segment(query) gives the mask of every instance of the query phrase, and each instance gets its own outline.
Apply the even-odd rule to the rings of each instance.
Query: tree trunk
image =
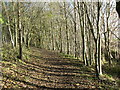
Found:
[[[75,38],[75,42],[74,40],[75,44],[75,57],[77,57],[77,29],[76,25],[77,21],[76,20],[76,2],[74,0],[74,28]]]
[[[99,69],[99,75],[102,75],[102,70],[101,57],[101,36],[99,34],[99,38],[98,47],[98,57]]]
[[[68,27],[67,23],[68,25],[67,19],[67,15],[65,1],[64,3],[64,7],[65,19],[65,25],[66,33],[66,37],[67,43],[66,41],[67,45],[67,54],[69,54],[69,36]]]
[[[78,15],[79,15],[80,29],[81,29],[81,36],[82,36],[82,58],[83,58],[84,65],[87,65],[86,58],[85,58],[85,49],[87,48],[85,47],[85,27],[84,27],[84,19],[86,18],[84,17],[84,12],[83,12],[83,4],[81,4],[81,6],[79,5],[81,3],[77,2],[78,5],[77,6],[78,7]],[[80,10],[81,7],[81,10]],[[82,11],[80,12],[80,11]],[[82,16],[82,17],[81,17]]]
[[[8,24],[8,28],[10,36],[11,43],[13,48],[14,48],[14,42],[11,30],[11,26],[9,25],[11,25],[10,21],[10,17],[8,13],[4,2],[3,3],[3,7],[4,7],[7,18],[9,26]]]
[[[22,30],[21,26],[20,13],[20,2],[18,0],[17,4],[18,8],[18,13],[17,11],[18,15],[18,25],[19,37],[19,59],[22,59]]]

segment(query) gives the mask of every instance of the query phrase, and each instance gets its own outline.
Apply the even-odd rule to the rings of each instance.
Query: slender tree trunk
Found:
[[[101,58],[98,57],[102,55],[98,55],[101,54],[99,48],[98,50],[99,42],[99,37],[100,33],[99,28],[99,23],[100,9],[100,5],[98,1],[98,6],[97,13],[98,11],[97,18],[97,37],[95,37],[94,30],[91,22],[87,11],[87,6],[85,6],[87,16],[88,22],[90,26],[91,29],[90,29],[94,39],[95,45],[95,63],[96,77],[100,78],[99,77],[99,72],[101,64]],[[84,3],[84,5],[85,5],[85,4]],[[99,61],[99,62],[98,63],[98,61]]]
[[[77,1],[78,12],[80,25],[81,32],[82,42],[82,56],[84,64],[87,65],[85,55],[85,38],[84,35],[85,37],[84,24],[84,19],[83,15],[84,15],[82,10],[83,8],[83,4],[80,5],[79,1],[78,3]],[[82,8],[81,10],[79,9]],[[81,7],[80,8],[80,6],[81,6]],[[81,11],[81,12],[80,13],[80,11]]]
[[[16,22],[15,27],[15,47],[17,47],[18,39],[18,32],[17,23],[17,19],[15,17],[15,24]]]
[[[75,42],[74,40],[75,44],[75,57],[77,57],[77,31],[76,22],[77,24],[76,19],[76,1],[74,1],[74,28],[75,38]]]
[[[101,5],[100,7],[100,2],[98,2],[98,9],[97,13],[98,11],[97,20],[97,40],[96,38],[97,42],[96,45],[97,43],[96,47],[97,45],[96,49],[97,47],[97,52],[96,50],[97,54],[97,58],[96,59],[98,60],[96,60],[98,64],[97,66],[98,70],[98,78],[100,74],[102,74],[101,60],[101,39],[100,35],[99,22],[100,13],[100,9]]]
[[[20,2],[18,0],[17,4],[18,10],[17,14],[18,12],[18,25],[19,37],[19,59],[22,59],[22,30],[21,26],[20,13]]]
[[[104,30],[104,40],[105,50],[104,55],[106,61],[107,59],[107,41],[106,34],[105,23],[103,24]],[[104,22],[104,21],[103,20],[103,22]]]
[[[95,45],[95,67],[96,73],[96,77],[99,77],[99,71],[98,58],[98,40],[96,40]]]
[[[108,35],[107,39],[108,37],[107,44],[107,54],[108,52],[107,56],[108,54],[109,65],[111,65],[111,61],[110,52],[110,36],[109,27],[108,30]]]
[[[13,40],[13,36],[12,36],[11,28],[9,24],[8,29],[10,34],[11,42],[12,43],[12,47],[14,48],[14,40]],[[10,24],[9,20],[8,20],[8,22]],[[8,18],[9,19],[9,18]]]
[[[88,45],[89,51],[89,56],[90,66],[92,63],[92,52],[91,47],[92,49],[91,44],[92,40],[91,39],[91,34],[89,29],[89,39],[88,43],[89,47]]]
[[[64,1],[64,6],[65,18],[65,24],[66,34],[67,46],[67,54],[69,54],[69,35],[68,26],[67,17],[66,6]]]
[[[62,28],[60,26],[60,53],[62,53],[62,29],[61,31]],[[62,25],[61,24],[61,26],[62,26]]]
[[[118,54],[117,57],[118,55],[118,60],[120,60],[120,40],[118,42]],[[119,28],[118,33],[120,39],[120,27],[120,26],[118,27]],[[119,17],[118,24],[120,25],[120,16]]]
[[[52,35],[52,50],[55,50],[54,43],[54,35],[53,30],[52,23],[51,21],[51,25]]]
[[[99,69],[99,75],[102,75],[102,69],[101,56],[101,36],[99,34],[99,40],[98,44],[99,42],[98,47],[98,57]]]
[[[110,42],[110,32],[109,28],[108,23],[109,16],[107,16],[107,22],[106,20],[107,28],[107,36],[105,44],[106,46],[106,55],[107,53],[106,57],[107,55],[106,60],[110,61],[109,62],[109,65],[111,65],[110,50],[110,44],[109,46]]]
[[[18,32],[17,28],[18,30],[17,25],[17,19],[18,18],[14,17],[14,24],[15,22],[14,27],[14,37],[15,47],[17,47],[17,40],[18,36],[16,35],[18,34],[17,30]],[[13,2],[13,7],[14,15],[16,15],[15,8],[16,4],[17,3]]]
[[[4,7],[7,18],[9,26],[8,24],[8,28],[10,36],[11,43],[13,48],[14,48],[14,43],[13,36],[11,30],[11,26],[10,17],[8,13],[4,2],[3,3],[3,7]]]

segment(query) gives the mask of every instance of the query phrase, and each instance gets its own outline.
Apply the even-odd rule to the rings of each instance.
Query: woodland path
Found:
[[[24,62],[20,63],[18,63],[17,67],[13,66],[9,69],[9,73],[6,72],[7,74],[3,76],[6,77],[5,82],[4,88],[14,88],[12,89],[20,88],[24,88],[21,90],[30,90],[28,89],[37,90],[54,90],[52,89],[61,90],[78,90],[76,89],[81,90],[79,89],[89,90],[91,89],[98,90],[97,87],[98,83],[96,79],[95,81],[95,73],[94,69],[88,68],[85,66],[83,64],[80,60],[68,58],[66,58],[62,56],[58,53],[47,50],[35,48],[30,49],[32,50],[29,56],[30,56],[29,60],[24,60]]]

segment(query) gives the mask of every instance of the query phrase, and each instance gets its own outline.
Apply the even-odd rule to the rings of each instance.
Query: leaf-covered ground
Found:
[[[61,90],[65,89],[69,90],[73,90],[73,89],[77,90],[83,89],[87,90],[92,89],[97,90],[101,88],[102,89],[108,89],[106,90],[114,89],[118,90],[118,87],[115,81],[111,81],[107,79],[97,80],[95,77],[95,70],[91,67],[84,66],[82,62],[80,60],[76,59],[67,58],[62,56],[61,54],[54,52],[42,49],[35,48],[31,48],[31,52],[27,53],[23,53],[25,54],[29,54],[29,59],[19,60],[12,60],[6,59],[2,61],[1,60],[2,72],[3,79],[1,83],[3,84],[2,90],[10,89],[14,90],[18,90],[18,88],[22,90],[30,90],[28,89],[37,90],[54,90],[52,89]]]

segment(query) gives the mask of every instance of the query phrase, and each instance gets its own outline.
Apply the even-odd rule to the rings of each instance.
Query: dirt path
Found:
[[[24,60],[24,62],[16,64],[18,65],[16,66],[11,66],[11,68],[9,70],[10,73],[8,73],[5,75],[4,76],[6,81],[4,83],[4,88],[11,88],[15,89],[16,88],[20,88],[27,89],[27,90],[31,88],[40,90],[59,89],[61,90],[66,89],[78,89],[78,90],[82,89],[86,89],[86,90],[90,89],[94,89],[96,88],[98,83],[94,80],[95,76],[94,72],[95,71],[90,68],[85,67],[82,62],[79,61],[81,60],[74,59],[64,58],[57,53],[42,49],[35,48],[31,48],[32,52],[30,55],[30,59],[28,60]]]
[[[47,80],[47,83],[46,81],[41,82],[42,86],[45,86],[55,88],[88,88],[92,87],[92,89],[95,85],[89,80],[86,79],[89,78],[94,78],[94,72],[90,71],[92,70],[87,70],[83,72],[83,69],[84,71],[86,67],[84,67],[82,63],[78,60],[74,60],[66,58],[61,57],[60,55],[54,52],[48,51],[42,49],[40,50],[36,49],[32,49],[34,50],[33,53],[34,51],[32,58],[33,56],[33,62],[30,64],[37,66],[38,66],[39,69],[41,73],[40,78],[45,79],[43,80]],[[38,60],[37,62],[39,63],[36,63],[36,61],[37,59]]]

